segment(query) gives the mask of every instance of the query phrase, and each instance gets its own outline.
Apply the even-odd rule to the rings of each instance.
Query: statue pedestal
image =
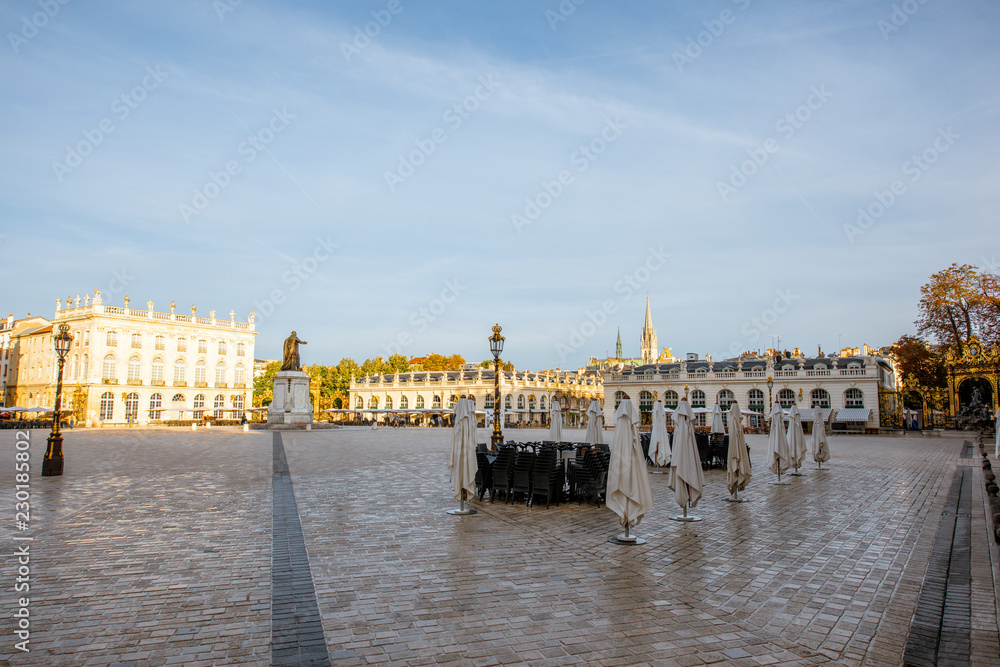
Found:
[[[268,424],[272,426],[303,426],[313,423],[313,409],[309,395],[310,381],[308,375],[303,371],[279,371],[275,377],[273,385],[273,399],[268,409]]]

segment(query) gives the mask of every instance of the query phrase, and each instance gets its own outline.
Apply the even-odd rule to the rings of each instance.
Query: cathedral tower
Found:
[[[647,295],[647,305],[644,325],[642,330],[640,342],[642,364],[648,364],[655,363],[658,359],[658,349],[656,333],[651,320],[651,313],[648,293]]]

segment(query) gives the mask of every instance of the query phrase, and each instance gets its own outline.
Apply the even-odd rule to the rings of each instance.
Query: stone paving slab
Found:
[[[725,473],[710,470],[697,524],[679,524],[666,518],[678,511],[662,475],[650,477],[656,505],[635,531],[649,543],[621,548],[605,540],[621,531],[614,513],[603,507],[569,504],[550,508],[472,502],[479,514],[457,518],[445,512],[457,505],[448,489],[449,431],[434,429],[343,429],[281,434],[332,665],[399,664],[506,665],[899,664],[948,491],[965,443],[949,438],[832,437],[829,471],[809,467],[786,487],[773,487],[763,466],[766,438],[749,436],[756,471],[742,505],[725,503]],[[266,665],[271,663],[272,433],[213,429],[209,431],[68,431],[64,478],[39,478],[46,433],[32,431],[32,653],[14,654],[11,616],[0,617],[0,664],[51,665],[132,664]],[[974,603],[992,599],[996,571],[982,530],[972,536],[973,663],[985,664],[998,653],[996,606]],[[0,431],[0,492],[10,497],[13,487],[14,434]],[[3,608],[10,609],[15,568],[8,555],[2,563]],[[984,521],[981,469],[973,467],[973,520]],[[513,431],[507,437],[542,439],[543,432]],[[3,535],[14,537],[12,508]],[[2,553],[12,554],[14,541],[7,539]]]

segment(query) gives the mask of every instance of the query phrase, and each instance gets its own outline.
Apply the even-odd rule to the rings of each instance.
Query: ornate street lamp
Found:
[[[772,390],[774,382],[771,376],[768,376],[767,379],[766,384],[768,388],[768,412],[769,414],[772,407],[773,407],[772,394]]]
[[[61,396],[64,363],[71,346],[73,338],[68,332],[69,324],[62,323],[59,327],[59,333],[52,337],[58,358],[57,383],[55,399],[53,421],[53,427],[47,442],[47,449],[43,461],[42,476],[59,476],[63,475],[64,459],[62,448],[62,438],[60,430]]]
[[[501,425],[501,413],[500,404],[501,400],[500,387],[500,356],[502,352],[505,339],[500,333],[502,329],[500,325],[496,324],[492,329],[494,334],[488,338],[490,345],[491,352],[494,357],[495,382],[494,393],[494,427],[491,439],[491,450],[498,451],[503,442],[503,437]]]

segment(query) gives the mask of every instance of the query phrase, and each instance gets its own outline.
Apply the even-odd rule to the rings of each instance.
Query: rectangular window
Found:
[[[218,355],[227,355],[227,342],[224,340],[220,340],[218,343]]]
[[[207,340],[203,339],[198,339],[198,352],[202,354],[207,353]]]
[[[182,384],[186,382],[186,368],[184,364],[177,363],[174,367],[174,384],[178,385]]]
[[[142,345],[142,337],[140,333],[133,333],[131,336],[131,347],[135,349],[141,349]]]
[[[117,347],[117,332],[113,330],[106,331],[106,346],[113,347]]]
[[[157,335],[155,338],[155,350],[165,350],[165,339],[163,335]]]
[[[187,343],[186,338],[180,336],[177,340],[177,352],[185,352],[187,347]]]

